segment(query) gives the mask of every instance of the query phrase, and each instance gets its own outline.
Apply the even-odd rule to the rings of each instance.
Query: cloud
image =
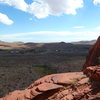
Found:
[[[100,5],[100,0],[93,0],[93,3],[96,5]]]
[[[84,26],[76,26],[72,28],[79,29],[84,28]]]
[[[27,11],[28,6],[27,2],[26,4],[24,0],[0,0],[0,3],[10,5],[8,6],[12,6],[23,11]]]
[[[0,22],[4,24],[10,25],[14,23],[13,22],[12,20],[8,18],[8,16],[2,13],[0,13]]]
[[[28,4],[23,0],[0,0],[0,3],[9,4],[7,5],[12,6],[23,11],[27,12],[32,14],[38,18],[44,18],[50,15],[54,15],[57,16],[63,14],[70,14],[74,15],[78,13],[75,11],[79,8],[82,8],[83,6],[83,0],[34,0],[33,3],[29,4]]]
[[[29,10],[27,11],[33,14],[38,18],[44,18],[50,15],[53,15],[58,16],[62,14],[70,14],[75,15],[77,13],[76,10],[76,9],[84,7],[83,6],[83,0],[61,0],[63,1],[59,0],[37,0],[30,5],[29,6]]]
[[[94,29],[100,30],[100,26],[99,26]]]
[[[89,40],[96,39],[100,34],[100,32],[95,32],[87,31],[79,32],[65,31],[58,31],[60,32],[56,31],[42,31],[38,32],[33,32],[23,33],[9,34],[4,34],[0,35],[0,40],[4,41],[13,42],[17,41],[28,42],[62,42],[60,41],[70,42],[74,41]]]

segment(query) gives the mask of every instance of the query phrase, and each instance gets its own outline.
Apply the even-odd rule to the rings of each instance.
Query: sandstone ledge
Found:
[[[83,74],[83,72],[73,72],[75,73],[71,73],[55,74],[46,76],[36,81],[27,88],[24,90],[17,90],[13,92],[8,94],[8,95],[3,98],[0,99],[1,100],[98,100],[96,99],[100,98],[100,86],[96,84],[91,84],[90,80],[89,79],[86,75]],[[93,91],[94,93],[94,94],[92,93]]]

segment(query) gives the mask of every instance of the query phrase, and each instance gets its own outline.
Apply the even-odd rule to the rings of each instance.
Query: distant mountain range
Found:
[[[72,44],[90,44],[90,45],[95,43],[96,41],[97,40],[93,40],[89,41],[82,41],[76,42],[72,42]]]
[[[69,46],[73,44],[77,44],[78,46],[78,44],[83,45],[91,45],[95,43],[96,41],[97,40],[92,40],[90,41],[83,41],[75,42],[67,43],[63,42],[53,43],[36,43],[30,42],[26,43],[22,42],[14,42],[10,43],[8,42],[0,41],[0,49],[29,49],[33,48],[34,50],[34,48],[47,47],[45,48],[49,47],[54,48],[57,47],[57,48],[61,47],[59,48]],[[44,47],[44,45],[45,45],[45,46]]]

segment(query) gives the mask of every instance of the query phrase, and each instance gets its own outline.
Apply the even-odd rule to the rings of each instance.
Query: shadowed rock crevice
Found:
[[[59,91],[59,89],[54,89],[56,90],[51,90],[44,92],[44,93],[37,96],[33,99],[31,100],[45,100]]]

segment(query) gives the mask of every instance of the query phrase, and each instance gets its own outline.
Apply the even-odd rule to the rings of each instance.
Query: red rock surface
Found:
[[[47,76],[44,77],[36,81],[26,89],[24,90],[19,91],[19,90],[13,92],[4,97],[3,100],[46,100],[44,99],[48,98],[57,92],[61,90],[59,89],[63,89],[69,86],[71,86],[75,83],[80,81],[82,79],[86,77],[82,72],[78,72],[74,73],[69,73],[59,74],[55,74]],[[80,82],[79,84],[81,84]],[[0,100],[2,100],[1,98]]]
[[[100,65],[95,66],[88,67],[84,70],[84,74],[85,73],[91,78],[100,82]]]
[[[96,84],[97,85],[93,84],[92,85],[89,81],[89,78],[81,72],[74,72],[76,73],[71,73],[55,74],[47,76],[44,77],[36,81],[27,88],[24,90],[17,90],[13,92],[8,94],[8,95],[3,98],[0,99],[1,100],[98,100],[100,99],[100,85]],[[92,69],[89,67],[88,67],[88,68]],[[99,99],[97,99],[98,97]]]
[[[55,74],[46,76],[36,81],[27,88],[24,90],[17,90],[11,93],[10,93],[3,98],[0,98],[0,100],[100,100],[100,64],[98,58],[100,55],[100,36],[97,41],[94,46],[93,46],[89,52],[89,55],[87,57],[86,63],[85,63],[83,68],[83,72],[66,73],[60,74]]]
[[[99,59],[100,55],[100,37],[99,37],[94,45],[89,51],[89,53],[86,59],[86,62],[83,67],[83,70],[87,68],[86,67],[98,65],[100,64],[100,57]]]

